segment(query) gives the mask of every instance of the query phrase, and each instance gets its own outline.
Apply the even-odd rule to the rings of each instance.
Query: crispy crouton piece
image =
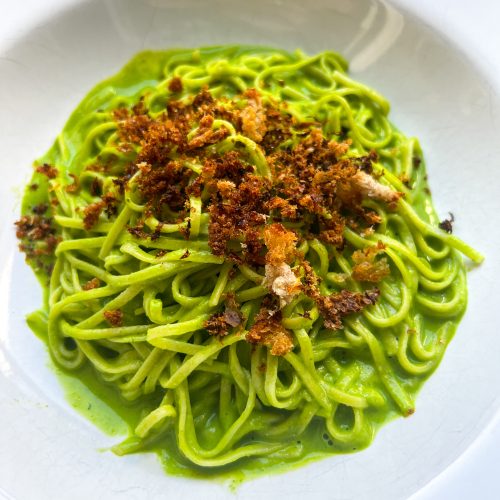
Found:
[[[395,191],[389,187],[378,182],[370,175],[365,172],[360,170],[352,177],[351,181],[355,188],[360,191],[360,192],[363,197],[367,197],[387,203],[391,205],[396,205],[402,195],[402,193]]]

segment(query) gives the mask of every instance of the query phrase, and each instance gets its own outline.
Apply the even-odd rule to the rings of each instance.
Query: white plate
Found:
[[[46,150],[72,110],[93,84],[116,71],[139,49],[237,42],[266,44],[311,52],[333,48],[350,59],[353,76],[375,87],[393,103],[392,119],[405,133],[418,136],[424,148],[435,202],[443,217],[449,209],[457,216],[456,233],[486,254],[486,264],[469,274],[469,308],[441,366],[419,395],[416,415],[387,424],[367,451],[353,455],[331,457],[286,474],[265,477],[242,485],[237,492],[238,498],[273,498],[278,494],[290,499],[309,498],[402,498],[420,490],[464,453],[498,412],[500,377],[500,337],[497,332],[500,261],[496,250],[500,247],[498,159],[500,154],[500,102],[493,90],[498,83],[494,77],[485,77],[480,66],[465,56],[458,45],[399,7],[377,0],[255,1],[219,0],[112,0],[88,2],[50,0],[47,4],[28,2],[7,11],[14,19],[33,3],[36,15],[29,16],[31,25],[5,41],[0,57],[0,113],[1,167],[0,206],[4,215],[0,228],[0,302],[2,322],[0,338],[0,493],[16,499],[157,498],[235,498],[225,485],[166,476],[153,455],[139,455],[121,458],[99,450],[115,442],[77,414],[67,403],[50,368],[45,350],[24,324],[24,315],[39,305],[42,298],[36,282],[15,248],[12,224],[18,213],[21,188],[29,178],[31,161]],[[66,10],[48,8],[65,4]]]

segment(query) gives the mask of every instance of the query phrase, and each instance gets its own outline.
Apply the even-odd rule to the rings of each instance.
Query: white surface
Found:
[[[93,84],[118,69],[132,54],[141,48],[226,42],[253,42],[316,51],[332,47],[350,58],[354,76],[371,84],[388,97],[393,105],[392,118],[401,129],[420,138],[427,160],[433,192],[441,214],[450,208],[458,218],[456,232],[485,252],[487,263],[469,276],[471,296],[468,312],[438,371],[420,394],[416,416],[387,425],[369,450],[359,454],[325,460],[289,474],[262,479],[238,489],[239,498],[272,498],[278,494],[291,498],[405,498],[423,488],[414,498],[500,498],[496,477],[500,455],[500,424],[492,422],[499,406],[500,348],[495,315],[499,295],[495,277],[499,276],[500,263],[496,253],[500,240],[497,228],[499,208],[496,173],[500,149],[500,75],[499,34],[500,4],[483,0],[472,3],[463,1],[401,0],[390,5],[374,1],[324,0],[305,2],[296,1],[266,2],[270,16],[262,15],[264,2],[172,0],[109,0],[98,2],[27,0],[2,6],[0,21],[0,175],[0,206],[6,216],[0,227],[0,304],[3,323],[0,335],[0,488],[17,500],[55,498],[158,498],[164,496],[191,498],[202,490],[204,499],[231,497],[227,490],[214,483],[200,483],[164,476],[153,456],[117,457],[96,450],[113,442],[67,406],[46,364],[46,354],[24,325],[23,315],[40,303],[38,287],[14,249],[11,222],[16,217],[19,188],[28,177],[31,160],[47,149],[73,107]],[[417,14],[421,21],[399,9],[398,4]],[[217,13],[207,4],[226,5]],[[19,279],[12,283],[12,268]],[[66,12],[54,16],[63,6]]]

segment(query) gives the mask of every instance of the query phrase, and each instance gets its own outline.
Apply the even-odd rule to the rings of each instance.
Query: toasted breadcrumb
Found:
[[[279,299],[281,308],[290,303],[294,296],[301,292],[301,285],[300,281],[291,269],[288,263],[294,258],[296,250],[295,245],[297,238],[296,234],[292,231],[288,230],[280,223],[274,223],[264,227],[264,241],[267,248],[264,286],[267,286]]]
[[[222,336],[226,336],[229,332],[229,326],[226,321],[223,313],[217,313],[212,315],[209,319],[204,322],[204,327],[210,335],[222,337]]]
[[[354,292],[344,289],[339,292],[328,295],[323,295],[320,293],[319,286],[320,279],[316,274],[309,263],[305,260],[300,264],[305,273],[303,287],[304,292],[315,301],[324,320],[324,326],[329,329],[337,330],[343,328],[342,320],[344,316],[360,311],[366,307],[375,303],[380,293],[377,288],[363,292]]]
[[[212,115],[205,115],[200,121],[198,129],[195,135],[187,144],[188,149],[196,149],[219,142],[230,134],[229,130],[226,127],[222,127],[216,130],[212,128],[214,119]]]
[[[53,254],[61,238],[56,235],[56,230],[52,223],[52,218],[38,213],[42,211],[41,205],[34,207],[35,215],[25,215],[15,222],[16,228],[16,235],[21,241],[19,249],[26,254],[26,259],[36,264],[39,269],[45,269],[50,276],[52,270],[50,265],[47,267],[42,260],[41,257],[54,255]]]
[[[183,86],[182,81],[180,77],[174,77],[169,81],[168,88],[169,90],[174,93],[178,93],[182,92],[183,88]]]
[[[279,265],[285,262],[290,262],[293,258],[295,254],[295,244],[297,240],[297,235],[292,231],[287,229],[280,223],[274,223],[265,226],[263,233],[265,245],[267,246],[266,263],[274,265]]]
[[[116,214],[117,208],[117,200],[113,195],[107,194],[102,196],[100,201],[92,203],[86,206],[83,211],[84,215],[83,219],[84,229],[89,230],[96,225],[102,212],[105,211],[106,215],[110,217]]]
[[[310,267],[303,284],[290,267],[297,256],[297,234],[287,229],[280,221],[306,221],[301,236],[306,238],[315,237],[342,250],[345,244],[343,233],[346,226],[359,232],[370,232],[380,221],[379,214],[362,206],[363,199],[371,198],[395,205],[402,195],[376,181],[372,175],[372,163],[378,156],[373,152],[361,157],[348,157],[350,140],[339,142],[325,139],[319,123],[299,123],[286,112],[285,105],[268,103],[264,106],[258,90],[249,89],[240,96],[244,103],[242,110],[228,99],[215,99],[205,88],[189,102],[168,101],[166,117],[154,120],[139,106],[133,113],[123,112],[117,115],[124,151],[140,146],[136,169],[141,170],[138,186],[148,208],[160,221],[164,212],[177,211],[180,221],[189,221],[189,196],[201,197],[210,216],[208,224],[208,243],[213,254],[241,263],[265,267],[265,285],[281,308],[303,291],[315,300],[328,328],[342,328],[342,317],[374,303],[379,293],[376,289],[361,293],[345,290],[324,297],[319,291],[319,280]],[[236,150],[217,155],[210,146],[230,134],[224,126],[216,130],[212,127],[216,118],[232,121],[243,135],[259,143],[272,174],[270,180],[257,175],[245,156]],[[275,313],[263,310],[248,336],[249,341],[273,346],[274,352],[286,352],[292,344],[290,336],[282,328]],[[355,261],[353,276],[364,281],[379,281],[387,272],[386,260],[359,253],[354,256]],[[238,318],[230,309],[212,316],[205,326],[211,334],[224,335]],[[184,166],[185,159],[203,165],[200,175],[193,179],[192,170]],[[293,137],[293,128],[299,140],[286,150],[279,147],[283,141]],[[128,228],[144,238],[143,226],[139,220],[136,228]],[[174,150],[176,159],[170,159]]]
[[[97,177],[91,182],[90,193],[98,200],[82,209],[85,230],[91,230],[104,212],[109,217],[115,214],[134,178],[135,194],[145,206],[144,216],[138,216],[126,230],[138,238],[154,240],[161,237],[161,226],[168,223],[181,224],[184,237],[188,239],[191,231],[190,204],[192,197],[200,198],[204,212],[208,214],[208,244],[212,253],[237,263],[265,269],[264,284],[269,290],[258,315],[246,336],[249,342],[268,346],[272,355],[284,355],[293,349],[293,336],[281,323],[281,308],[302,292],[315,301],[327,328],[340,329],[345,316],[375,303],[379,294],[377,288],[361,293],[344,290],[328,295],[320,293],[319,278],[297,250],[298,238],[318,239],[341,250],[350,248],[343,237],[346,227],[366,235],[381,221],[376,212],[363,206],[363,200],[371,198],[395,207],[402,194],[380,183],[372,175],[372,163],[378,157],[374,151],[358,158],[348,155],[351,141],[338,142],[326,138],[317,121],[299,122],[287,109],[286,103],[263,101],[258,89],[249,89],[234,98],[215,97],[204,87],[196,96],[179,99],[184,86],[177,76],[168,82],[168,99],[163,113],[151,115],[142,99],[131,109],[119,108],[113,113],[118,129],[117,149],[135,157],[114,179],[111,191],[103,195],[103,184]],[[23,241],[24,251],[53,254],[58,240],[50,217],[41,217],[48,208],[40,206],[33,216],[25,216],[18,223],[18,235]],[[354,251],[352,277],[358,281],[378,282],[390,272],[386,259],[376,258],[382,247]],[[259,175],[248,153],[236,144],[233,151],[223,152],[215,145],[230,135],[230,128],[213,126],[216,119],[228,121],[243,135],[255,142],[271,173],[268,177]],[[211,335],[223,336],[244,322],[236,300],[227,297],[225,311],[212,315],[204,325]],[[121,326],[124,314],[117,310],[103,313],[111,326]],[[55,167],[45,164],[35,169],[52,180],[59,174]],[[79,190],[79,178],[73,175],[73,182],[65,189],[71,194]],[[99,279],[93,278],[81,287],[86,291],[100,286]],[[86,167],[90,171],[111,171],[112,165],[104,164]],[[145,222],[150,215],[158,218],[159,226],[152,231]],[[298,221],[302,223],[298,234],[284,226]],[[303,280],[297,276],[303,269]],[[190,256],[187,250],[182,257]]]
[[[258,143],[262,141],[267,130],[266,121],[266,115],[263,108],[260,93],[255,89],[247,89],[242,95],[247,98],[247,106],[241,111],[240,115],[242,132],[249,138]]]
[[[226,336],[229,332],[229,328],[234,328],[240,326],[242,322],[242,315],[239,309],[239,306],[235,298],[234,293],[228,293],[226,296],[224,312],[214,314],[205,322],[204,327],[211,335],[218,336]]]
[[[351,291],[344,289],[339,292],[326,296],[317,297],[316,301],[319,309],[324,319],[324,326],[330,329],[337,330],[343,328],[342,319],[344,316],[360,311],[366,307],[374,304],[378,298],[380,293],[378,289],[369,290],[363,293]]]
[[[40,173],[44,175],[49,179],[53,179],[57,177],[58,173],[58,172],[57,168],[46,163],[42,165],[40,165],[35,168],[36,172]]]
[[[100,281],[98,278],[94,277],[83,285],[82,288],[82,289],[86,291],[97,288],[100,286]]]
[[[122,311],[118,309],[119,310],[112,310],[104,311],[103,315],[104,315],[105,320],[113,327],[118,327],[122,326],[123,322],[123,313]]]
[[[86,206],[84,209],[84,219],[83,217],[84,228],[87,230],[91,229],[98,221],[100,215],[104,207],[104,202],[96,202]]]
[[[72,178],[73,182],[65,187],[65,190],[70,193],[74,193],[78,191],[79,189],[79,178],[74,174],[71,173],[68,175]]]
[[[39,215],[43,215],[48,209],[48,205],[49,204],[44,203],[40,204],[33,206],[32,211],[34,214]]]
[[[289,353],[294,348],[292,334],[281,325],[281,311],[272,311],[263,306],[258,314],[254,323],[246,335],[246,340],[251,343],[264,345],[270,347],[271,354],[275,356],[283,356]]]
[[[339,142],[332,140],[328,142],[328,148],[331,149],[336,156],[337,158],[341,158],[343,156],[347,154],[349,148],[352,143],[352,142],[349,138],[345,141]]]
[[[377,283],[390,274],[390,268],[386,258],[375,260],[376,256],[385,249],[385,245],[379,241],[377,245],[367,247],[361,250],[357,250],[353,253],[352,258],[355,264],[352,271],[352,276],[355,280],[360,281]]]

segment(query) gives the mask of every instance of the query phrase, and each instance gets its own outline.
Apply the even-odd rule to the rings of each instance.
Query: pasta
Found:
[[[18,228],[22,248],[44,285],[49,277],[45,308],[31,316],[31,322],[43,326],[54,363],[74,373],[89,365],[97,378],[118,392],[125,401],[143,410],[128,439],[114,448],[119,455],[159,447],[186,465],[210,468],[253,463],[297,462],[318,455],[359,450],[369,445],[378,427],[395,416],[414,413],[416,392],[438,364],[467,304],[466,274],[462,254],[479,264],[482,255],[442,228],[431,202],[419,142],[402,134],[388,121],[389,104],[378,92],[348,77],[344,60],[332,51],[311,56],[272,49],[236,46],[140,53],[118,74],[95,87],[74,112],[50,151],[37,162],[33,180],[27,189]],[[310,155],[322,143],[344,169],[356,169],[344,191],[356,186],[359,206],[348,200],[341,206],[342,228],[332,236],[332,214],[304,196],[286,212],[283,195],[252,230],[235,243],[237,220],[223,209],[247,181],[228,175],[217,180],[217,195],[207,173],[207,164],[227,158],[274,190],[280,166],[270,162],[274,151],[286,151],[291,159],[298,147]],[[188,127],[184,155],[179,145],[164,152],[161,146],[174,138],[165,123],[177,119]],[[214,230],[216,217],[229,216],[231,239]],[[211,111],[193,126],[183,105]],[[154,163],[176,162],[169,177],[161,177]],[[307,213],[307,217],[292,216],[297,207]],[[213,201],[218,196],[226,200],[216,207]],[[284,118],[292,126],[281,129]]]

